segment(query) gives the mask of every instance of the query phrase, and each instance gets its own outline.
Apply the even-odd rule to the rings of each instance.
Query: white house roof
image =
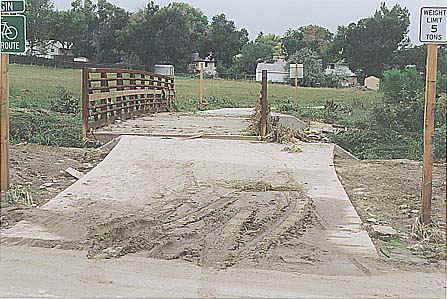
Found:
[[[287,64],[283,61],[278,61],[274,63],[258,63],[257,67],[256,72],[261,72],[262,70],[266,70],[271,73],[274,72],[287,74],[288,73],[286,68]]]

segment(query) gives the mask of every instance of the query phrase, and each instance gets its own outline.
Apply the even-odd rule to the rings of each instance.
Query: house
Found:
[[[212,55],[207,56],[209,57],[204,58],[200,58],[200,57],[199,53],[193,53],[192,58],[192,62],[189,66],[189,71],[194,72],[200,72],[200,66],[202,63],[204,73],[210,76],[215,76],[217,75],[216,66],[216,62],[212,56]]]
[[[267,70],[267,80],[271,82],[279,83],[283,83],[287,82],[287,79],[289,75],[287,68],[287,63],[283,60],[279,60],[272,63],[258,63],[256,71],[256,81],[261,82],[262,80],[262,72],[263,70]]]
[[[380,86],[380,79],[376,77],[372,76],[365,78],[365,87],[372,90],[378,91]]]
[[[356,74],[351,71],[348,65],[342,62],[341,62],[333,64],[329,64],[325,71],[326,76],[327,75],[331,75],[332,74],[344,78],[342,85],[343,87],[356,86],[358,83],[358,79]]]
[[[51,40],[53,41],[48,41],[47,45],[44,47],[39,47],[35,49],[33,54],[39,57],[50,59],[56,59],[59,57],[73,57],[73,55],[70,49],[65,47],[63,44],[58,41],[57,41]]]

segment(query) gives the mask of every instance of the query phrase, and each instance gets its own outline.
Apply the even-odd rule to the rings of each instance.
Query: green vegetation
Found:
[[[313,117],[347,127],[347,130],[338,134],[332,134],[332,140],[350,151],[360,158],[365,159],[389,159],[404,158],[418,160],[422,158],[423,152],[424,104],[424,81],[413,68],[405,71],[393,70],[385,72],[383,81],[381,85],[382,97],[377,98],[375,102],[364,99],[355,99],[338,104],[328,105],[323,109],[313,113]],[[436,121],[435,126],[434,154],[436,160],[446,160],[446,98],[445,94],[437,99],[435,114]],[[298,110],[298,116],[310,116]]]
[[[54,146],[83,147],[80,109],[73,107],[79,102],[81,91],[81,74],[80,70],[63,69],[16,65],[10,65],[9,77],[10,81],[10,97],[11,119],[10,136],[12,143],[28,142]]]
[[[351,89],[299,88],[299,109],[294,108],[294,87],[280,84],[269,84],[268,91],[271,110],[293,114],[303,119],[318,120],[346,127],[347,131],[331,136],[334,141],[364,159],[401,158],[418,159],[422,158],[423,92],[424,84],[414,70],[402,71],[394,70],[385,73],[381,92],[357,91]],[[82,147],[80,108],[74,115],[74,108],[78,105],[81,92],[81,71],[30,66],[10,65],[11,114],[11,139],[13,143],[28,142],[59,146]],[[221,80],[204,80],[204,95],[209,104],[205,109],[213,109],[233,107],[253,107],[259,99],[261,85],[255,82]],[[191,78],[176,78],[177,108],[181,111],[199,111],[199,81]],[[435,142],[435,158],[445,160],[446,116],[446,99],[445,94],[437,99]],[[311,109],[317,106],[324,106],[324,109]]]

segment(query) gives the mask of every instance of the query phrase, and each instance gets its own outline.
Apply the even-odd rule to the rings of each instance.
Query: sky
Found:
[[[157,4],[164,6],[172,2],[185,2],[201,10],[211,20],[212,16],[222,13],[235,22],[238,28],[246,28],[250,33],[250,38],[253,39],[260,32],[282,35],[290,28],[295,28],[311,24],[320,25],[335,33],[339,25],[346,25],[372,15],[384,0],[182,0],[154,0]],[[411,14],[410,36],[412,43],[418,44],[419,26],[419,11],[422,6],[447,6],[447,2],[443,0],[385,0],[389,8],[397,3],[408,8]],[[130,11],[137,11],[145,6],[148,0],[108,0],[112,3]],[[52,0],[58,9],[68,9],[71,0]]]

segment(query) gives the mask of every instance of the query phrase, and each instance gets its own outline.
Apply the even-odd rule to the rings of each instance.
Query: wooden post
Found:
[[[295,64],[295,69],[296,67],[295,72],[296,70],[295,79],[295,106],[297,110],[298,108],[298,64]]]
[[[82,114],[83,136],[83,141],[86,142],[88,137],[88,133],[89,127],[88,129],[89,107],[89,90],[88,92],[89,86],[89,73],[88,68],[83,68],[82,73]]]
[[[424,160],[422,186],[422,200],[420,220],[422,224],[427,225],[431,223],[432,186],[433,156],[434,119],[437,73],[437,66],[438,46],[434,44],[429,44],[428,46],[427,66],[426,73],[426,91],[425,96],[426,100],[425,104],[424,133]]]
[[[263,70],[262,73],[262,87],[261,108],[261,137],[265,137],[267,134],[267,70]]]
[[[203,103],[203,62],[199,62],[200,70],[200,104],[202,107]]]
[[[9,135],[9,82],[8,78],[9,56],[8,54],[1,54],[0,71],[0,79],[1,83],[0,90],[0,193],[7,192],[10,186],[10,169]]]

